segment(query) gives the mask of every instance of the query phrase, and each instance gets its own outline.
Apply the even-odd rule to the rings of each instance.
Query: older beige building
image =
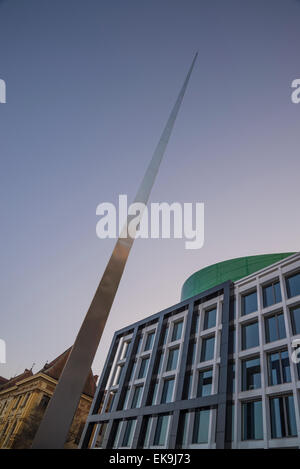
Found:
[[[14,448],[19,449],[26,448],[30,448],[33,439],[46,408],[51,397],[70,352],[70,348],[50,363],[45,365],[39,372],[35,373],[27,369],[21,374],[8,380],[0,376],[0,448]],[[66,444],[66,448],[76,448],[86,420],[95,390],[97,377],[90,372],[75,417],[72,424]]]

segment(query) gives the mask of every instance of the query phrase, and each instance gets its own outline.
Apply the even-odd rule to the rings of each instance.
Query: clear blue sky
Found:
[[[205,245],[200,251],[186,251],[182,240],[138,240],[133,249],[94,364],[94,372],[99,374],[114,331],[179,301],[181,285],[190,274],[204,266],[233,257],[263,253],[299,250],[300,229],[299,208],[299,139],[300,105],[291,104],[291,81],[300,77],[299,45],[300,41],[300,2],[293,0],[39,0],[2,0],[0,4],[0,77],[7,83],[7,104],[0,104],[1,206],[1,308],[0,337],[7,342],[7,365],[0,365],[0,375],[9,377],[36,363],[35,371],[72,344],[114,245],[112,240],[99,240],[96,236],[96,205],[106,201],[116,202],[119,193],[126,193],[132,200],[196,49],[199,57],[159,175],[150,201],[205,202]]]

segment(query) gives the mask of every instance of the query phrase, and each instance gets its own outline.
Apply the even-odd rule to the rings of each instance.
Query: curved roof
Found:
[[[200,270],[191,275],[185,282],[183,285],[181,293],[181,301],[203,292],[228,280],[236,281],[253,273],[259,270],[269,266],[293,254],[293,252],[283,253],[257,255],[232,259],[211,265]]]

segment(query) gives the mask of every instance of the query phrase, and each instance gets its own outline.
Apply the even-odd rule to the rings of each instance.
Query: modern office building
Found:
[[[115,333],[83,433],[80,446],[84,448],[185,448],[300,448],[300,366],[295,363],[295,340],[300,339],[300,253],[285,253],[239,258],[219,263],[196,272],[183,285],[180,303],[123,329]]]

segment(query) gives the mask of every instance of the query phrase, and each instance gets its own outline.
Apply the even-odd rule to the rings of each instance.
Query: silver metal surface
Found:
[[[91,367],[112,305],[135,237],[128,237],[118,239],[96,292],[79,332],[55,390],[53,397],[50,401],[31,448],[63,448],[85,384]],[[137,193],[135,201],[146,204],[152,188],[174,125],[181,103],[197,57],[196,53],[185,80],[154,153]],[[127,226],[130,221],[128,217]]]

